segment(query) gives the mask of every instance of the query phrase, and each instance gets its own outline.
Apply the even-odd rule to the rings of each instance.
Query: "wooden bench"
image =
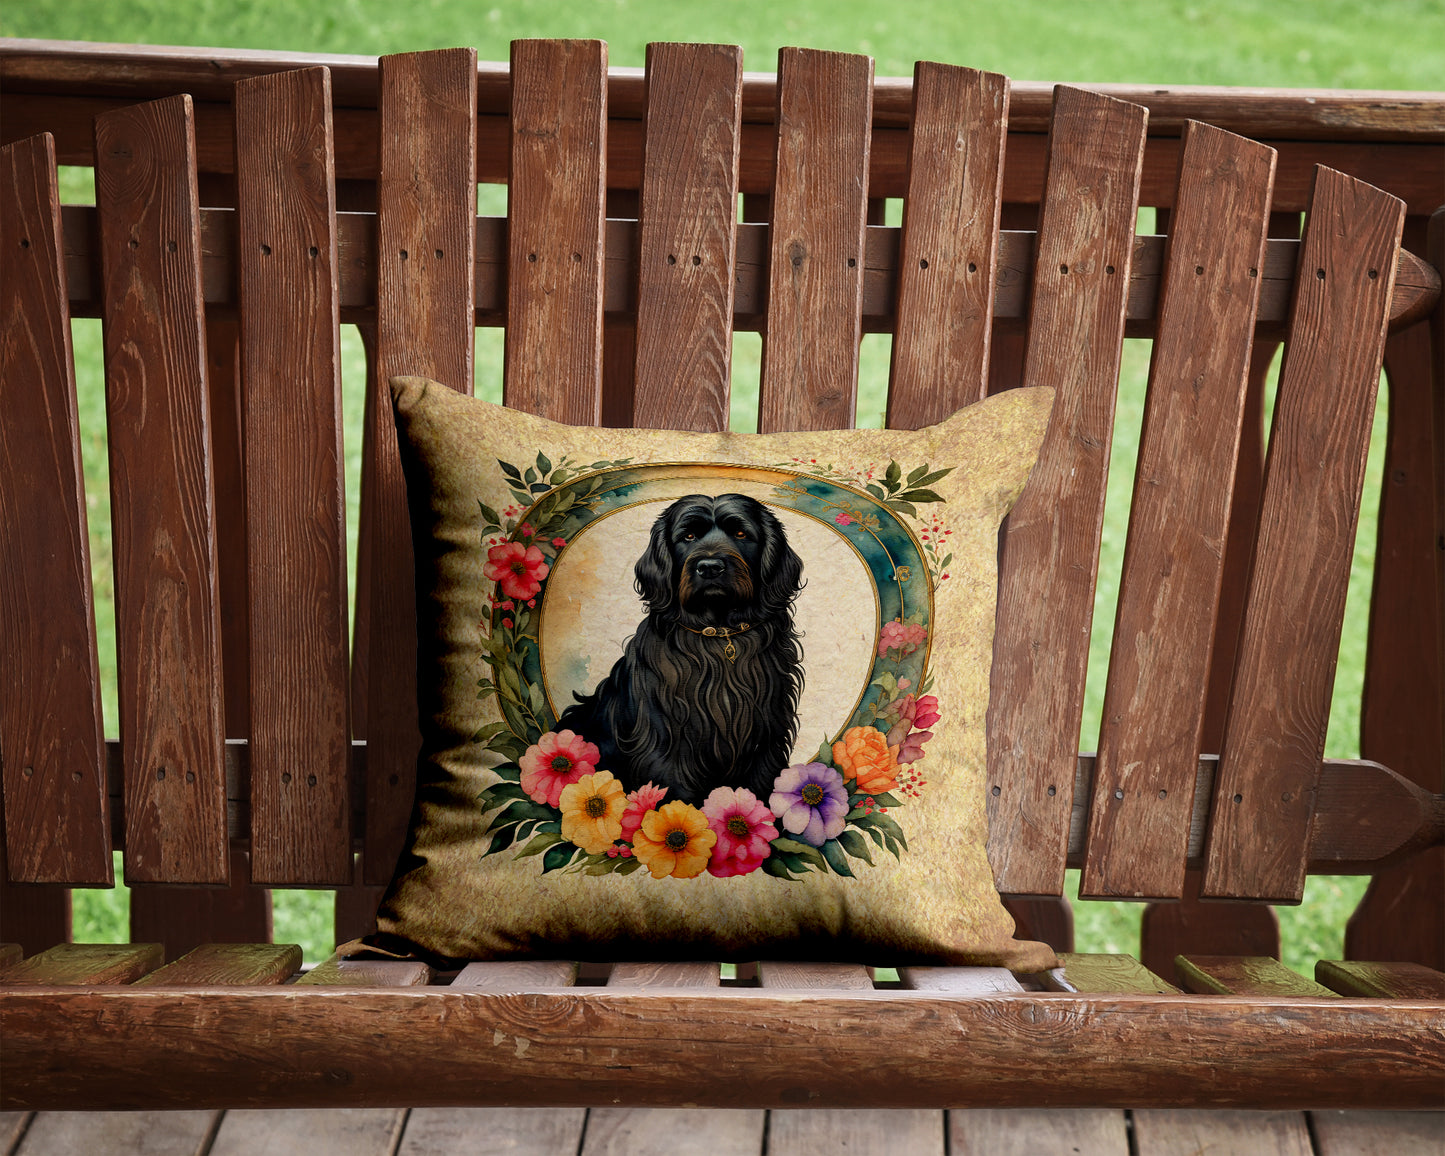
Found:
[[[1445,180],[1444,97],[1368,98],[1130,91],[1163,111],[1093,90],[1011,90],[1002,76],[921,64],[912,82],[875,81],[867,57],[785,49],[776,78],[744,78],[737,49],[654,45],[646,75],[613,74],[599,42],[519,42],[508,66],[481,65],[470,50],[326,61],[13,42],[0,44],[3,374],[0,378],[0,730],[7,864],[0,1002],[0,1104],[4,1109],[449,1104],[864,1106],[1176,1105],[1438,1107],[1445,1096],[1445,980],[1439,959],[1442,705],[1440,217],[1422,234]],[[474,325],[505,327],[504,400],[560,420],[710,430],[728,425],[731,331],[764,332],[759,429],[852,425],[861,334],[893,334],[888,423],[914,427],[1020,381],[1059,389],[1042,461],[1005,537],[990,721],[990,858],[1024,930],[1069,947],[1064,869],[1081,866],[1085,895],[1149,899],[1144,958],[1072,956],[1058,973],[762,963],[724,975],[716,965],[491,963],[436,977],[420,964],[325,964],[299,977],[296,949],[270,944],[268,887],[337,887],[339,939],[361,929],[401,844],[416,745],[407,533],[393,428],[375,384],[398,372],[472,382]],[[1076,753],[1123,338],[1154,339],[1144,431],[1097,755]],[[105,320],[121,741],[104,740],[68,318]],[[1381,357],[1391,371],[1391,415],[1360,762],[1320,758]],[[1341,963],[1321,963],[1313,982],[1282,967],[1270,903],[1298,902],[1308,872],[1376,876]],[[349,643],[337,322],[360,325],[369,362],[354,636]],[[118,847],[132,892],[132,945],[68,945],[68,886],[109,886]],[[96,166],[96,208],[58,206],[56,161]],[[1267,470],[1261,431],[1266,366],[1286,343]],[[508,183],[509,217],[476,216],[476,180]],[[1273,149],[1227,131],[1251,121],[1303,138]],[[1141,193],[1168,218],[1162,236],[1134,234]],[[1377,165],[1392,195],[1340,171]],[[904,200],[902,229],[883,224],[882,201]]]

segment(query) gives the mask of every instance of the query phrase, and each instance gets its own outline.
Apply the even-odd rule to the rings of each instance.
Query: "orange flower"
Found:
[[[667,877],[691,878],[703,873],[718,838],[702,811],[681,801],[675,801],[647,813],[633,839],[634,855],[644,864],[655,879]]]
[[[890,748],[883,734],[873,727],[854,727],[845,732],[841,740],[833,744],[833,760],[846,782],[856,782],[856,789],[864,794],[873,795],[886,793],[896,787],[899,768],[896,758],[896,747]]]
[[[610,772],[603,770],[582,777],[561,789],[559,801],[562,813],[561,830],[563,837],[590,854],[602,854],[621,836],[621,816],[626,804],[626,796],[622,786]]]

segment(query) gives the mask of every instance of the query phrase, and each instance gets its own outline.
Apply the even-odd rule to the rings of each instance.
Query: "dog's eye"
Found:
[[[684,541],[692,541],[696,539],[696,535],[692,533],[688,533],[684,535]]]
[[[735,537],[741,539],[745,539],[747,536],[745,531],[740,530],[735,533]]]

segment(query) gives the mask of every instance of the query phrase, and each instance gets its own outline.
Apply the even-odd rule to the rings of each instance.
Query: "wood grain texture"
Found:
[[[785,48],[778,55],[776,184],[772,192],[767,309],[759,400],[759,432],[850,428],[854,425],[864,263],[873,62],[865,56]]]
[[[569,987],[577,981],[578,963],[571,961],[518,960],[514,961],[475,962],[466,965],[451,982],[453,988],[473,987],[494,990],[528,991],[540,987]]]
[[[208,1156],[251,1156],[255,1153],[304,1153],[308,1156],[392,1156],[406,1121],[406,1112],[391,1108],[271,1111],[233,1110],[225,1114]]]
[[[65,1107],[80,1093],[93,1108],[268,1104],[275,1106],[360,1106],[380,1100],[417,1106],[476,1105],[478,1100],[522,1106],[612,1104],[624,1068],[629,1098],[636,1106],[1003,1107],[1035,1104],[1041,1080],[1058,1107],[1102,1106],[1125,1098],[1138,1107],[1178,1105],[1302,1108],[1326,1098],[1341,1107],[1431,1107],[1445,1090],[1445,1047],[1440,1039],[1438,1002],[1169,995],[1002,994],[983,1000],[905,992],[837,992],[822,1000],[729,987],[685,994],[602,988],[525,995],[410,988],[355,990],[283,986],[209,991],[178,1000],[175,990],[8,991],[0,1001],[0,1109]],[[871,1071],[868,1081],[838,1078],[838,1072]]]
[[[68,1111],[39,1113],[35,1116],[14,1156],[67,1156],[71,1154],[106,1152],[118,1156],[205,1156],[222,1114],[218,1111],[143,1112],[99,1112]]]
[[[0,284],[0,430],[0,652],[17,679],[0,701],[0,750],[4,751],[5,841],[10,879],[17,882],[113,884],[105,787],[99,676],[69,320],[53,142],[48,135],[15,142],[0,149],[0,246],[6,274]]]
[[[21,945],[17,943],[0,943],[0,967],[7,967],[17,962],[22,958],[24,953]]]
[[[1175,976],[1175,959],[1181,955],[1214,953],[1242,956],[1267,956],[1278,958],[1281,951],[1279,919],[1272,906],[1254,903],[1225,903],[1201,900],[1202,872],[1194,860],[1186,872],[1183,896],[1179,901],[1147,904],[1141,919],[1141,960],[1147,968],[1161,975]],[[1356,824],[1360,816],[1357,810],[1347,823]]]
[[[214,495],[209,442],[209,395],[200,266],[199,210],[191,100],[181,96],[110,113],[97,119],[95,184],[104,272],[104,333],[120,727],[126,775],[126,878],[139,882],[226,883],[230,867],[226,834],[224,752],[225,730]]]
[[[5,877],[6,872],[0,869],[0,939],[19,945],[26,953],[34,953],[71,938],[71,891],[62,885],[10,883]]]
[[[758,963],[758,981],[760,987],[784,990],[873,991],[873,980],[863,965],[831,963],[814,963],[795,961],[764,961]]]
[[[1203,1153],[1226,1152],[1234,1156],[1313,1156],[1305,1115],[1301,1112],[1228,1112],[1184,1109],[1180,1110],[1136,1110],[1132,1114],[1136,1156],[1177,1156],[1181,1153]]]
[[[647,49],[647,107],[638,234],[636,298],[637,326],[632,422],[636,427],[715,431],[728,428],[737,210],[739,124],[742,83],[742,49],[733,46],[652,44]]]
[[[205,943],[262,943],[271,941],[273,928],[271,894],[268,889],[250,884],[250,861],[245,849],[234,845],[230,848],[231,882],[227,887],[179,886],[168,884],[135,884],[130,886],[130,939],[134,942],[162,942],[167,956],[170,961]]]
[[[599,1107],[587,1112],[585,1139],[580,1148],[580,1156],[649,1156],[653,1153],[667,1153],[673,1156],[756,1156],[763,1151],[768,1114],[760,1110],[676,1108],[635,1109]]]
[[[1124,1111],[1101,1109],[982,1109],[952,1110],[948,1115],[950,1151],[954,1156],[1035,1156],[1042,1153],[1067,1153],[1078,1156],[1131,1156]]]
[[[425,986],[430,983],[433,973],[429,966],[419,961],[346,959],[334,956],[306,972],[295,982],[299,985],[357,987],[389,987],[400,988]]]
[[[1077,750],[1094,590],[1147,112],[1139,107],[1060,85],[1051,128],[1048,178],[1039,223],[1023,384],[1056,388],[1052,419],[1028,486],[1009,516],[1003,552],[988,722],[990,741],[987,777],[991,860],[999,890],[1025,894],[1061,893],[1074,761]]]
[[[397,1156],[471,1156],[489,1152],[506,1153],[510,1156],[569,1156],[579,1150],[587,1115],[583,1108],[419,1108],[409,1113]]]
[[[12,1156],[21,1138],[34,1119],[34,1114],[26,1112],[0,1112],[0,1150],[8,1156]]]
[[[900,967],[899,977],[903,987],[909,990],[940,992],[948,992],[957,994],[986,995],[997,992],[1015,992],[1024,990],[1010,972],[1003,968],[981,967],[920,967]]]
[[[1131,956],[1122,954],[1084,953],[1065,953],[1060,955],[1068,990],[1084,993],[1176,993],[1180,989],[1162,979]]]
[[[336,277],[336,248],[329,77],[314,69],[249,80],[237,85],[235,110],[239,208],[237,213],[244,399],[251,650],[251,723],[252,877],[258,882],[282,884],[347,883],[351,878],[349,781],[347,610]]]
[[[915,429],[941,420],[957,409],[986,396],[995,286],[1004,153],[1008,124],[1009,79],[1001,75],[921,61],[915,65],[913,83],[914,109],[909,148],[909,171],[898,265],[898,324],[893,344],[887,423],[889,427]]]
[[[0,985],[62,985],[127,984],[164,963],[161,944],[67,944],[54,946],[0,971]]]
[[[417,710],[417,628],[414,568],[405,481],[402,472],[388,382],[393,375],[424,375],[469,395],[472,389],[476,183],[476,52],[466,48],[383,57],[380,64],[381,135],[377,225],[377,316],[376,371],[368,389],[363,466],[364,506],[368,520],[367,761],[364,881],[369,884],[389,883],[406,835],[415,789],[416,762],[421,743]]]
[[[608,987],[639,988],[656,987],[671,988],[697,988],[718,987],[721,981],[719,967],[716,963],[696,962],[672,963],[638,962],[620,962],[614,964],[607,981]]]
[[[506,405],[570,424],[596,425],[600,417],[607,118],[606,91],[607,47],[600,41],[518,40],[511,49],[511,144],[508,195],[508,265],[504,397]]]
[[[283,982],[301,968],[302,954],[299,945],[260,943],[256,944],[207,944],[194,949],[183,956],[136,981],[139,986],[189,986],[275,984]]]
[[[1316,1152],[1320,1156],[1441,1156],[1445,1151],[1445,1112],[1384,1112],[1333,1110],[1315,1110],[1309,1114]]]
[[[1312,803],[1323,747],[1374,403],[1384,345],[1386,316],[1404,214],[1403,202],[1358,181],[1321,168],[1302,247],[1301,266],[1266,464],[1260,524],[1215,795],[1202,895],[1298,902],[1302,895]]]
[[[1200,993],[1329,996],[1329,990],[1286,967],[1275,958],[1265,957],[1182,955],[1176,959],[1176,969],[1185,990]]]
[[[1341,994],[1396,999],[1421,999],[1445,1001],[1445,974],[1423,965],[1406,962],[1374,962],[1321,960],[1316,962],[1316,979],[1325,986]]]
[[[911,1156],[945,1156],[944,1112],[914,1109],[857,1110],[853,1109],[810,1109],[803,1111],[775,1110],[769,1114],[767,1144],[768,1156],[807,1156],[821,1152],[843,1152],[860,1156],[889,1156],[896,1153],[907,1153]]]
[[[1445,912],[1441,912],[1441,897],[1445,879],[1445,848],[1434,847],[1404,862],[1387,865],[1373,876],[1362,900],[1346,924],[1344,955],[1357,959],[1402,958],[1445,970]]]
[[[1087,856],[1080,887],[1081,898],[1181,897],[1184,885],[1187,827],[1204,722],[1211,642],[1220,594],[1234,474],[1244,414],[1260,270],[1264,262],[1274,150],[1198,123],[1185,128],[1176,206],[1172,213],[1159,311],[1099,737]]]

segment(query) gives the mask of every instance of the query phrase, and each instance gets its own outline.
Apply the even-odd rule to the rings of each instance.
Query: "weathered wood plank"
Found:
[[[647,50],[647,108],[639,217],[636,298],[637,330],[632,419],[637,427],[713,431],[728,428],[737,210],[737,182],[743,50],[734,46],[651,44]]]
[[[1445,1000],[1445,974],[1423,965],[1409,962],[1373,962],[1320,960],[1316,962],[1315,975],[1319,982],[1339,994],[1398,999],[1420,999]]]
[[[349,782],[347,611],[336,278],[336,245],[329,76],[313,69],[238,83],[235,103],[239,209],[237,213],[245,435],[250,614],[252,875],[257,882],[284,884],[348,883],[351,876]]]
[[[943,1111],[914,1109],[884,1109],[866,1110],[817,1108],[805,1110],[774,1110],[769,1114],[767,1144],[768,1156],[807,1156],[822,1152],[845,1152],[862,1156],[891,1156],[896,1153],[908,1153],[913,1156],[943,1156],[945,1149],[945,1121]]]
[[[1036,1156],[1043,1153],[1067,1153],[1078,1156],[1129,1156],[1130,1151],[1125,1113],[1121,1110],[1089,1109],[1024,1109],[966,1109],[949,1111],[948,1118],[950,1143],[949,1150],[954,1156]]]
[[[134,884],[130,886],[130,939],[134,942],[159,942],[164,945],[167,959],[172,960],[205,943],[268,943],[273,936],[271,891],[251,884],[249,858],[243,847],[231,846],[231,884],[226,887],[177,886],[166,884]]]
[[[1267,957],[1180,955],[1175,962],[1184,990],[1198,993],[1330,996],[1331,991],[1286,967],[1276,959]]]
[[[333,956],[304,974],[296,981],[297,985],[320,986],[341,986],[401,988],[426,986],[432,978],[432,968],[419,961],[346,959]]]
[[[421,742],[417,718],[416,604],[409,516],[388,382],[397,375],[426,375],[466,394],[472,391],[474,332],[476,51],[461,48],[383,57],[380,63],[381,140],[377,222],[378,286],[376,369],[368,388],[363,467],[363,506],[368,512],[368,573],[366,850],[362,871],[367,884],[389,883],[405,838],[415,790],[416,761]]]
[[[110,1153],[116,1156],[204,1156],[223,1115],[218,1111],[173,1111],[107,1112],[61,1111],[37,1113],[14,1156],[65,1156],[82,1153]]]
[[[0,1112],[0,1152],[4,1152],[7,1156],[11,1156],[34,1117],[34,1113],[22,1112]]]
[[[758,962],[758,982],[761,987],[788,990],[873,991],[873,982],[866,968],[861,965],[837,963],[818,963],[795,961],[765,961]]]
[[[1088,852],[1079,890],[1082,898],[1182,897],[1184,885],[1187,831],[1204,722],[1210,651],[1221,587],[1235,466],[1244,414],[1260,268],[1264,258],[1275,155],[1272,150],[1208,126],[1192,123],[1186,128],[1179,174],[1180,190],[1171,219],[1160,305],[1098,745]]]
[[[1301,269],[1273,421],[1256,550],[1218,776],[1202,894],[1206,897],[1266,899],[1292,903],[1302,898],[1313,799],[1323,747],[1372,417],[1385,336],[1385,321],[1404,215],[1404,203],[1352,178],[1321,168],[1301,253]]]
[[[0,971],[0,985],[69,985],[128,984],[158,967],[164,962],[161,944],[59,944]]]
[[[138,986],[184,986],[237,985],[281,983],[300,969],[303,955],[298,944],[254,944],[205,944],[136,981]]]
[[[771,198],[768,295],[759,401],[759,432],[851,428],[854,423],[862,300],[873,62],[866,56],[787,48],[779,51],[776,182]]]
[[[20,944],[14,943],[0,943],[0,967],[7,967],[19,961],[23,956],[23,950]]]
[[[208,1156],[251,1156],[256,1153],[304,1153],[308,1156],[392,1156],[406,1121],[406,1111],[389,1108],[302,1110],[233,1110],[226,1112]]]
[[[128,881],[208,883],[228,882],[224,758],[225,731],[214,497],[210,461],[207,363],[200,269],[199,209],[191,100],[182,96],[108,113],[97,120],[95,184],[104,274],[104,338],[113,538],[120,727],[126,776],[126,876]]]
[[[1048,180],[1039,223],[1023,384],[1055,387],[1054,413],[1029,485],[1009,516],[1003,553],[988,728],[991,739],[987,774],[991,861],[1000,890],[1028,894],[1061,893],[1103,509],[1147,112],[1139,107],[1060,85],[1051,129]]]
[[[477,962],[467,964],[452,981],[450,986],[456,988],[474,987],[495,990],[529,991],[539,987],[571,987],[577,980],[578,964],[572,961],[518,960],[511,961]]]
[[[581,1156],[650,1156],[654,1153],[677,1156],[756,1156],[763,1151],[768,1114],[760,1110],[683,1108],[632,1109],[597,1107],[587,1113],[585,1139],[580,1150]]]
[[[1141,919],[1141,946],[1139,958],[1147,968],[1159,975],[1174,978],[1176,973],[1175,959],[1181,954],[1206,953],[1278,958],[1280,951],[1280,926],[1275,909],[1265,904],[1201,901],[1202,871],[1191,864],[1185,875],[1183,899],[1176,901],[1147,904]],[[1198,833],[1202,847],[1203,833],[1201,828]]]
[[[0,651],[22,676],[0,700],[0,748],[4,749],[5,842],[10,878],[21,883],[61,882],[111,885],[113,880],[87,524],[53,142],[47,134],[14,143],[0,149],[0,246],[7,274],[0,282],[0,448]]]
[[[719,964],[702,962],[666,963],[642,962],[621,962],[613,964],[606,986],[629,988],[665,987],[705,988],[718,986],[721,982]]]
[[[475,1156],[479,1153],[506,1153],[510,1156],[570,1156],[579,1150],[587,1115],[586,1108],[418,1108],[409,1113],[397,1156]]]
[[[908,184],[898,262],[898,323],[893,345],[887,422],[890,428],[918,428],[943,419],[958,408],[986,396],[997,260],[1004,152],[1008,123],[1009,79],[1001,75],[919,61],[913,72],[914,109],[910,142]]]
[[[1136,1156],[1176,1156],[1181,1153],[1227,1152],[1234,1156],[1313,1156],[1306,1119],[1302,1112],[1235,1112],[1179,1109],[1175,1110],[1136,1110],[1132,1114]]]
[[[903,988],[910,990],[982,995],[998,992],[1023,991],[1023,986],[1004,968],[974,967],[919,967],[899,967],[899,975]]]
[[[1180,989],[1156,975],[1131,956],[1122,954],[1085,953],[1063,953],[1060,957],[1068,990],[1084,993],[1177,993]],[[1047,973],[1046,982],[1055,974]]]
[[[508,193],[507,308],[504,385],[505,404],[558,421],[596,425],[600,417],[607,119],[606,92],[607,47],[602,41],[518,40],[511,47],[511,143]]]
[[[1334,1110],[1316,1110],[1309,1113],[1317,1156],[1440,1156],[1445,1150],[1445,1112],[1389,1112]]]
[[[10,883],[5,877],[5,871],[0,869],[0,938],[13,942],[27,952],[36,953],[54,944],[71,939],[71,891],[62,885]],[[0,837],[0,852],[3,852],[3,837]]]

